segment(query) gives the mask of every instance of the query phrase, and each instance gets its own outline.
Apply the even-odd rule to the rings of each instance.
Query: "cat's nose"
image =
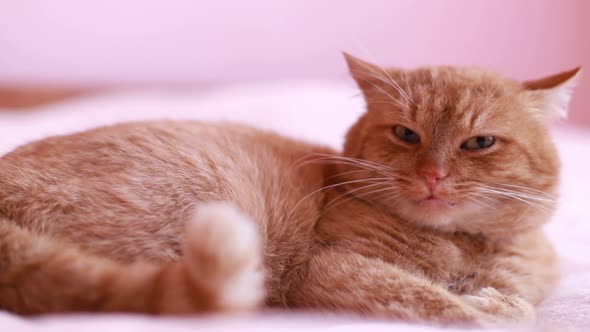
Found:
[[[441,165],[431,164],[429,165],[423,165],[418,171],[419,175],[423,178],[430,189],[432,190],[435,188],[439,181],[447,177],[448,175],[448,170]]]

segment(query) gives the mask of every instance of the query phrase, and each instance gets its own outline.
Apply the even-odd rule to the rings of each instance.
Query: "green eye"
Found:
[[[479,150],[488,148],[495,144],[496,139],[492,136],[476,136],[478,137],[473,137],[464,142],[461,146],[462,149],[467,150]]]
[[[411,144],[416,144],[420,143],[420,137],[415,132],[411,130],[406,127],[397,125],[393,127],[393,131],[394,135],[403,141],[404,141]]]

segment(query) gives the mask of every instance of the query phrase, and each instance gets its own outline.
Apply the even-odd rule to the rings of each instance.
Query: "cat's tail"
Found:
[[[124,264],[85,253],[73,245],[54,238],[33,233],[18,226],[10,220],[0,217],[0,308],[23,314],[32,314],[77,311],[136,312],[163,314],[181,314],[208,311],[239,311],[257,308],[264,300],[264,283],[261,248],[255,224],[231,205],[223,203],[207,203],[199,207],[193,217],[187,224],[182,257],[180,261],[163,265],[144,263]]]

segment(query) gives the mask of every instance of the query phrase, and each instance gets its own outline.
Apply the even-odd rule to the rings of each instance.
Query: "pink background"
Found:
[[[363,1],[323,0],[252,0],[246,1],[192,0],[111,0],[91,1],[69,0],[20,0],[0,3],[0,82],[47,82],[64,84],[159,83],[224,83],[233,81],[306,78],[340,78],[345,76],[345,68],[339,52],[344,50],[384,65],[411,67],[428,64],[472,65],[490,67],[518,79],[532,78],[582,65],[590,66],[590,1],[582,0],[446,0],[367,0]],[[569,123],[590,125],[590,74],[584,73],[573,102]]]

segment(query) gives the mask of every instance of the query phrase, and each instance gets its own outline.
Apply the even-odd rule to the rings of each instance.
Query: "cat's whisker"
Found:
[[[298,159],[298,160],[294,162],[293,166],[297,168],[308,163],[317,161],[321,161],[336,160],[341,160],[346,158],[339,156],[335,155],[323,154],[317,154],[313,153],[315,154],[310,154]],[[360,163],[360,160],[357,161]]]
[[[297,168],[304,166],[311,163],[333,163],[337,162],[342,164],[362,166],[366,168],[367,165],[359,162],[355,162],[339,160],[334,158],[322,157],[317,157],[315,158],[306,160],[302,162],[297,165],[293,165]]]
[[[345,165],[351,167],[356,168],[355,172],[362,172],[373,173],[377,174],[381,176],[389,176],[388,172],[384,170],[368,165],[352,162],[336,160],[328,160],[319,158],[313,161],[305,162],[307,163],[328,163],[336,165]]]
[[[290,169],[297,169],[303,166],[310,157],[310,155],[306,155],[302,157],[301,157],[294,161],[292,165],[291,164]],[[300,164],[301,163],[303,164]]]
[[[325,178],[323,182],[325,182],[328,180],[340,177],[341,176],[354,173],[366,172],[369,170],[363,169],[361,170],[355,170],[338,173]]]
[[[507,204],[499,200],[492,197],[490,197],[482,193],[478,192],[470,192],[466,194],[468,196],[470,195],[480,197],[489,201],[491,201],[495,204],[500,205],[503,207],[506,207],[507,205]]]
[[[496,186],[486,185],[479,183],[476,184],[464,184],[461,186],[457,186],[457,188],[462,188],[471,190],[475,189],[481,192],[484,191],[498,196],[513,197],[517,197],[521,199],[532,201],[538,204],[556,205],[558,199],[554,196],[542,191],[531,188],[516,185],[500,184],[511,188],[505,188]]]
[[[411,100],[413,105],[415,105],[413,101],[414,99],[414,97],[407,78],[407,73],[404,72],[404,81],[406,86],[406,90],[409,96],[410,96],[410,100]]]
[[[382,104],[389,105],[397,107],[400,107],[401,104],[400,103],[399,101],[393,102],[388,98],[389,99],[379,99],[375,98],[377,99],[372,99],[368,101],[371,104],[375,105]],[[408,105],[402,105],[405,109],[407,106]]]
[[[383,93],[383,94],[387,96],[393,101],[399,104],[398,105],[398,106],[403,108],[407,107],[407,104],[400,101],[392,95],[383,89],[369,81],[370,80],[364,80],[366,83],[372,86],[376,89]]]
[[[389,75],[386,70],[381,67],[379,67],[385,74],[387,76],[388,80],[378,75],[374,74],[370,72],[365,72],[355,71],[355,73],[362,74],[362,75],[371,77],[378,80],[383,83],[393,88],[404,98],[406,102],[412,104],[412,100],[393,78]],[[368,83],[374,86],[372,83],[367,80],[364,80]]]
[[[384,165],[374,162],[368,160],[355,158],[342,156],[326,154],[322,153],[315,153],[314,155],[331,158],[347,160],[352,161],[360,162],[369,164],[390,170],[392,169],[388,166]]]
[[[515,185],[498,184],[497,186],[494,186],[487,184],[478,183],[467,183],[457,186],[457,189],[467,189],[468,191],[467,196],[476,196],[483,199],[494,200],[498,203],[502,203],[504,208],[511,208],[510,205],[504,203],[499,200],[493,198],[493,196],[518,201],[541,211],[547,214],[550,214],[556,204],[556,200],[550,194],[531,188]],[[500,187],[498,186],[505,185],[505,187]]]
[[[326,206],[326,208],[328,208],[337,201],[358,191],[386,184],[390,182],[391,181],[384,181],[378,183],[370,184],[355,188],[346,192],[329,202]]]
[[[490,184],[494,184],[494,185],[507,187],[512,188],[514,188],[527,191],[532,192],[546,196],[553,199],[557,200],[557,197],[554,195],[544,191],[524,186],[517,185],[504,183],[494,182],[489,182]]]
[[[394,87],[410,104],[413,104],[412,98],[410,98],[406,92],[401,87],[391,76],[383,67],[379,66],[378,66],[384,74],[388,77],[390,86]]]
[[[382,199],[385,197],[393,198],[395,197],[399,197],[399,194],[395,194],[394,189],[393,187],[389,186],[389,187],[378,189],[368,192],[357,195],[356,194],[354,198],[358,198],[370,195],[373,195],[377,193],[382,193],[382,194],[369,199],[373,201],[380,199]]]
[[[549,214],[552,212],[549,208],[531,200],[529,198],[518,195],[518,193],[513,193],[484,188],[480,187],[480,191],[490,194],[504,197],[519,201],[546,213]]]
[[[288,215],[288,220],[290,220],[292,216],[292,215],[299,206],[302,203],[307,199],[312,196],[316,194],[325,190],[348,184],[358,183],[370,181],[382,181],[390,179],[391,178],[368,178],[364,179],[360,179],[341,182],[329,185],[324,186],[316,190],[305,196],[295,204],[291,211]]]
[[[381,104],[389,105],[397,107],[399,106],[399,103],[394,103],[388,100],[386,101],[371,100],[370,103],[374,105]]]
[[[483,186],[479,188],[482,188],[488,190],[494,191],[499,193],[503,193],[512,195],[538,202],[540,202],[552,204],[556,204],[556,199],[541,197],[537,195],[529,193],[525,193],[513,190],[488,186]]]
[[[401,197],[401,194],[397,191],[393,191],[394,187],[390,187],[391,191],[385,191],[382,193],[374,196],[367,199],[368,202],[377,202],[385,200],[397,199]]]
[[[386,170],[380,168],[370,164],[359,162],[361,161],[356,161],[342,160],[334,158],[322,157],[317,157],[319,158],[309,159],[298,164],[300,165],[293,165],[293,169],[297,169],[311,163],[324,163],[339,164],[351,166],[359,168],[366,171],[373,171],[378,173],[381,175],[386,175]]]
[[[505,207],[509,207],[508,205],[498,200],[479,193],[470,193],[467,197],[467,198],[472,200],[473,201],[477,201],[478,204],[485,204],[481,201],[482,199],[491,202],[490,204],[485,203],[486,208],[487,207],[491,209],[497,209],[499,205],[500,206],[504,208]],[[472,198],[474,197],[479,198],[479,200]]]
[[[551,204],[555,203],[554,201],[517,192],[508,190],[504,190],[486,187],[478,188],[480,192],[492,194],[502,196],[513,198],[517,198],[533,202],[546,203],[551,203]]]
[[[381,169],[388,170],[388,171],[392,170],[391,167],[373,162],[368,160],[341,156],[327,154],[321,153],[315,153],[314,155],[326,158],[338,160],[343,160],[352,162],[356,163],[360,163],[366,165],[370,165]]]
[[[489,201],[495,202],[494,203],[502,206],[506,206],[507,205],[503,202],[499,200],[492,197],[490,197],[476,190],[480,187],[478,187],[470,186],[472,187],[467,187],[468,190],[459,193],[466,197],[471,196],[475,196],[480,197]]]
[[[365,172],[371,171],[372,170],[362,169],[360,170],[354,170],[338,173],[327,177],[323,179],[318,183],[315,185],[321,185],[319,184],[325,183],[329,180],[334,179],[340,177],[344,175],[356,173]]]
[[[482,201],[475,198],[471,196],[466,196],[466,199],[475,203],[478,205],[480,205],[489,209],[494,209],[497,208],[493,206],[483,202]]]
[[[326,204],[325,211],[326,211],[331,208],[333,208],[352,199],[358,198],[377,193],[385,191],[392,190],[392,188],[390,187],[387,187],[383,188],[377,189],[364,193],[362,193],[358,195],[353,195],[335,204],[327,205]]]

